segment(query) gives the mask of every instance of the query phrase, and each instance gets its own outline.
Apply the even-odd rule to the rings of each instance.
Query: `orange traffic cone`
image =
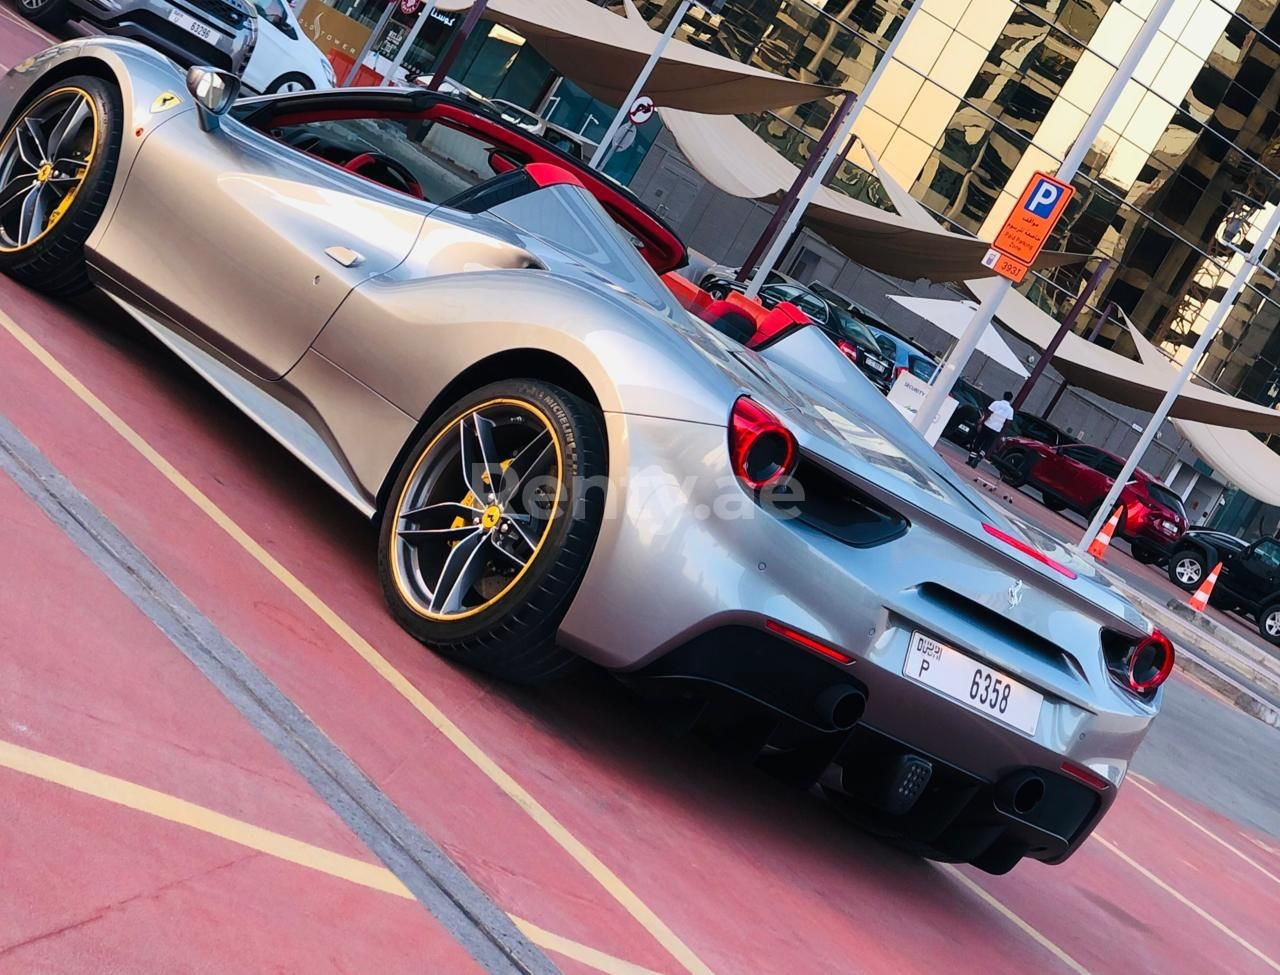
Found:
[[[1095,538],[1090,544],[1087,551],[1090,556],[1100,559],[1104,556],[1118,527],[1121,515],[1124,510],[1124,504],[1117,506],[1111,517],[1106,523]]]
[[[1207,608],[1210,596],[1218,578],[1222,567],[1222,562],[1218,562],[1192,597],[1189,603],[1194,612],[1201,613]]]

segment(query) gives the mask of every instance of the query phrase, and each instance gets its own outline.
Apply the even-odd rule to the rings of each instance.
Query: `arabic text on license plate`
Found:
[[[1029,687],[953,648],[915,631],[912,636],[903,670],[905,676],[971,708],[995,720],[1031,735],[1035,734],[1044,697]]]
[[[195,18],[175,9],[170,9],[168,13],[168,19],[197,37],[212,42],[215,38],[215,32],[212,28]]]

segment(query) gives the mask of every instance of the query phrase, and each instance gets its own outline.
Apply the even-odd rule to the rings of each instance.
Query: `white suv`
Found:
[[[285,0],[251,0],[258,13],[258,39],[242,78],[247,87],[261,93],[330,88],[336,85],[335,73],[329,61],[310,40],[304,36],[292,8]]]

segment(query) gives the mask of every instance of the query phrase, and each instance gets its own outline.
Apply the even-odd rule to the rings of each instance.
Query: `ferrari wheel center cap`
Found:
[[[47,182],[52,176],[53,169],[51,164],[47,162],[40,166],[35,175],[38,182],[43,183]]]
[[[489,506],[485,509],[481,517],[481,524],[484,529],[491,529],[497,526],[501,518],[502,510],[497,504]]]

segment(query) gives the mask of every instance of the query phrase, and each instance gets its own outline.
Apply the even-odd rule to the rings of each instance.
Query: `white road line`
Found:
[[[964,874],[959,868],[952,864],[936,864],[938,868],[951,876],[967,889],[1000,914],[1077,975],[1091,975],[1090,971],[1078,962],[1063,949],[1009,908],[979,884]]]
[[[1280,972],[1280,964],[1199,906],[1130,857],[1118,847],[1096,833],[1093,838],[1099,843],[1155,885],[1210,924],[1221,933],[1242,947],[1276,972]]]
[[[1274,883],[1280,885],[1280,877],[1272,873],[1242,851],[1223,839],[1164,799],[1146,785],[1141,777],[1131,772],[1130,778],[1135,786],[1166,808],[1243,861],[1257,870]]]

